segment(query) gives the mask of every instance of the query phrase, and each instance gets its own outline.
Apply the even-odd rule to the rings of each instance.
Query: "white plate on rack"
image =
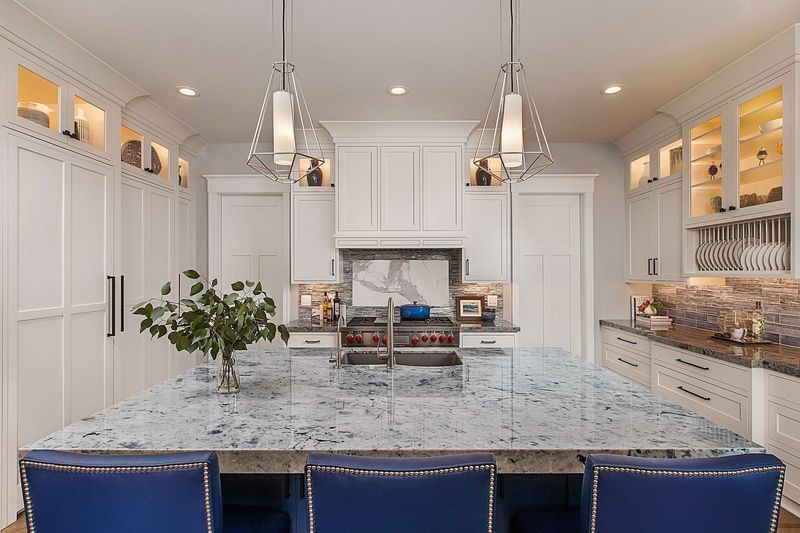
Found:
[[[721,243],[718,249],[718,261],[720,265],[722,270],[731,270],[731,265],[728,261],[728,252],[730,241],[725,240],[721,242]]]
[[[714,269],[719,271],[726,269],[723,259],[724,255],[722,251],[726,241],[717,241],[712,251],[712,260],[714,264]]]
[[[717,270],[717,266],[715,260],[715,255],[714,251],[718,244],[718,241],[711,241],[708,248],[705,253],[706,262],[707,262],[709,270]]]
[[[770,269],[767,258],[770,245],[769,243],[764,243],[758,247],[756,259],[756,263],[758,270],[765,271]]]
[[[697,258],[698,264],[701,270],[710,270],[709,264],[707,258],[707,251],[711,243],[708,241],[703,243],[702,243],[698,249]]]
[[[731,242],[729,248],[729,252],[728,256],[729,262],[732,266],[732,270],[741,270],[742,268],[740,259],[743,247],[742,239],[736,239]]]
[[[779,242],[772,245],[770,252],[770,261],[773,270],[784,270],[782,263],[782,256],[783,254],[781,248],[784,244]]]
[[[758,246],[758,242],[754,239],[750,238],[748,242],[744,248],[741,261],[744,270],[751,271],[757,270],[754,263],[754,254]]]

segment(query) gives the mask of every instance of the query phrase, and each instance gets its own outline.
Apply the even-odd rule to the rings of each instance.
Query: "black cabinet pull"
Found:
[[[304,342],[308,344],[317,344],[321,342],[319,339],[306,339]]]
[[[62,134],[69,137],[72,137],[72,132],[68,130],[64,130],[63,129]]]
[[[659,274],[658,269],[658,260],[659,258],[655,257],[657,258],[653,258],[653,265],[654,275],[658,275]]]
[[[694,392],[684,388],[683,386],[678,386],[677,388],[682,391],[705,401],[710,401],[711,399],[710,397],[706,397]]]
[[[652,180],[654,182],[658,181],[659,178],[657,177],[653,177]]]
[[[465,264],[466,262],[466,274],[468,277],[470,273],[469,264],[469,259],[466,259]]]
[[[125,303],[125,280],[124,275],[120,275],[120,280],[120,332],[124,332],[125,330],[124,322],[125,318],[125,311],[124,307]]]
[[[648,261],[648,275],[652,275],[652,258],[649,258]]]
[[[335,276],[335,259],[331,259],[331,275],[334,276]]]
[[[617,339],[623,342],[634,345],[638,344],[637,342],[626,339],[625,338],[617,337]]]
[[[648,179],[647,182],[648,183],[652,183],[653,181],[652,179]]]
[[[632,363],[622,358],[618,358],[620,357],[616,358],[621,362],[631,366],[633,367],[637,367],[640,365],[633,363]]]
[[[106,277],[107,282],[110,281],[109,298],[110,305],[108,311],[109,312],[110,330],[106,335],[107,337],[111,337],[115,336],[116,330],[116,321],[115,317],[116,305],[116,280],[115,276],[107,276]]]
[[[481,344],[494,344],[498,341],[494,340],[481,340]]]
[[[720,208],[719,211],[720,213],[725,212],[726,212],[726,208]]]
[[[729,206],[728,210],[731,211],[735,210],[737,208],[734,206]]]
[[[677,358],[676,361],[695,368],[708,371],[711,368],[702,366],[684,360],[680,358]]]

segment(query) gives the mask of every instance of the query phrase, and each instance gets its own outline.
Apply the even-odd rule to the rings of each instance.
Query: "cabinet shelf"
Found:
[[[783,116],[783,99],[778,99],[778,100],[767,103],[755,109],[742,114],[739,118],[742,123],[754,124],[757,125],[771,119],[778,118]]]
[[[723,183],[721,176],[713,179],[708,179],[691,185],[691,189],[721,189]]]
[[[745,136],[740,139],[740,145],[754,141],[760,141],[761,144],[773,144],[772,141],[776,141],[783,136],[783,128],[782,126],[771,131],[763,133],[759,132]]]
[[[782,173],[782,166],[783,158],[764,163],[763,165],[757,165],[740,171],[740,185],[747,185],[762,181],[764,181],[781,177]]]
[[[711,163],[720,160],[722,148],[715,150],[710,153],[702,155],[692,159],[691,164],[696,164]]]
[[[698,135],[691,140],[692,144],[705,144],[714,145],[721,144],[722,132],[722,128],[721,124],[714,127]]]

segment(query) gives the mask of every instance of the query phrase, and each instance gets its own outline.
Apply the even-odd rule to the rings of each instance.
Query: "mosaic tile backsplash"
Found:
[[[353,261],[395,259],[424,260],[449,260],[449,307],[435,307],[431,309],[432,316],[455,316],[456,298],[461,295],[498,295],[498,301],[496,315],[498,319],[503,319],[503,284],[471,284],[462,282],[461,262],[461,249],[424,250],[404,249],[350,249],[342,250],[341,265],[342,270],[341,275],[342,282],[337,284],[300,284],[298,294],[312,294],[312,306],[299,306],[298,319],[312,319],[312,312],[317,315],[324,291],[327,291],[332,298],[335,291],[338,291],[341,302],[347,305],[347,317],[360,316],[375,316],[382,317],[386,315],[386,307],[352,307]]]
[[[800,280],[735,278],[726,278],[724,286],[693,286],[658,284],[653,284],[653,295],[666,305],[666,313],[674,318],[675,323],[711,330],[718,330],[718,319],[721,312],[733,309],[741,309],[747,312],[755,309],[755,301],[761,301],[766,320],[766,338],[771,341],[800,347]]]

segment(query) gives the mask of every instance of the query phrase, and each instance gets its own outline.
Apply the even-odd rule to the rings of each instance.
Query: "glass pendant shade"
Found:
[[[522,63],[515,61],[510,61],[502,66],[496,80],[489,106],[480,131],[473,164],[480,167],[482,161],[488,160],[488,171],[494,177],[502,181],[515,183],[524,181],[540,172],[553,163],[552,155],[535,102],[532,95]]]
[[[282,90],[273,92],[273,130],[274,150],[275,154],[273,159],[275,164],[284,166],[291,165],[295,149],[295,144],[291,93]]]

